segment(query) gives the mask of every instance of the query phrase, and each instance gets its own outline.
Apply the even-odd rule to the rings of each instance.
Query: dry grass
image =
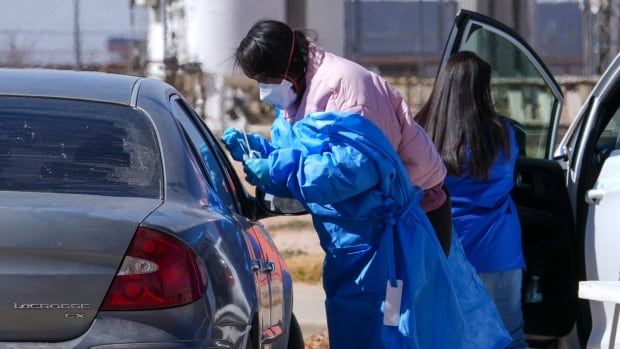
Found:
[[[328,337],[327,333],[323,332],[323,333],[315,335],[309,336],[309,337],[305,339],[304,344],[305,342],[305,349],[329,349],[329,344]]]
[[[312,230],[314,229],[311,221],[308,216],[289,216],[282,219],[264,224],[271,233],[277,233],[284,230],[287,231],[298,231],[306,229],[307,231],[308,229]]]
[[[311,284],[320,283],[322,275],[323,255],[309,255],[301,253],[284,253],[285,261],[292,276],[294,282],[313,283]]]

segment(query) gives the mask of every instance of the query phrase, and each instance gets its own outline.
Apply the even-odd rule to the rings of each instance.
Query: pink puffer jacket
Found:
[[[360,114],[372,120],[385,134],[405,164],[411,183],[425,190],[425,196],[422,200],[421,204],[425,211],[433,210],[444,204],[446,196],[441,187],[446,174],[446,169],[430,138],[414,120],[406,102],[401,96],[386,80],[353,62],[327,52],[312,42],[310,48],[310,57],[305,77],[306,81],[306,90],[301,100],[299,107],[293,106],[286,110],[285,117],[292,124],[310,113],[325,111],[352,112]]]

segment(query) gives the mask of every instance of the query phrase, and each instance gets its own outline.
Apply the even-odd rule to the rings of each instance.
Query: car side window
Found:
[[[221,144],[216,139],[209,128],[206,125],[201,117],[190,107],[189,107],[185,101],[181,99],[179,101],[193,117],[198,126],[207,136],[211,143],[212,149],[219,160],[222,168],[223,168],[228,180],[229,185],[242,206],[244,206],[247,199],[247,194],[245,188],[237,175],[237,172],[231,163],[228,157],[222,148]]]
[[[620,102],[618,102],[617,92],[604,99],[593,112],[586,114],[588,118],[584,119],[584,123],[587,122],[591,124],[591,128],[587,128],[582,125],[579,136],[580,145],[578,150],[583,158],[582,163],[578,169],[580,172],[580,180],[586,187],[590,188],[596,181],[605,162],[613,151],[620,148]],[[571,168],[575,169],[577,165],[571,164]]]
[[[492,65],[491,91],[496,111],[500,114],[514,120],[523,126],[525,141],[525,156],[532,158],[547,158],[552,147],[551,138],[556,114],[559,110],[559,102],[556,91],[551,90],[551,84],[535,64],[535,59],[527,54],[525,49],[512,39],[490,27],[474,24],[471,28],[467,37],[458,51],[473,51]]]
[[[184,106],[186,111],[192,116],[197,126],[206,136],[210,142],[214,154],[218,159],[221,166],[228,180],[228,184],[241,206],[244,206],[247,199],[247,193],[237,174],[237,172],[229,160],[221,145],[203,120],[183,99],[179,99],[179,103]]]
[[[195,148],[196,152],[199,156],[206,173],[210,178],[209,182],[213,184],[214,189],[228,208],[236,212],[240,212],[240,205],[236,197],[234,188],[230,187],[228,175],[225,170],[221,167],[213,148],[207,137],[194,122],[193,117],[183,104],[179,97],[171,98],[171,103],[173,114],[180,123],[189,137],[191,142]]]
[[[606,125],[598,139],[596,147],[598,152],[603,154],[606,158],[610,153],[615,150],[620,149],[620,107],[618,107],[613,114]]]
[[[568,160],[570,164],[570,168],[573,172],[576,168],[577,161],[576,160],[578,144],[579,140],[583,138],[583,134],[585,130],[585,124],[587,120],[585,116],[589,115],[592,108],[592,101],[590,101],[585,112],[583,117],[579,120],[575,127],[576,127],[572,134],[566,143],[567,150]]]

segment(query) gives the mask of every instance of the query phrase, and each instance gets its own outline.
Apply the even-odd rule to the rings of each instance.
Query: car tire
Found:
[[[305,345],[301,328],[294,314],[291,314],[291,318],[289,330],[289,336],[287,348],[290,349],[304,349]]]

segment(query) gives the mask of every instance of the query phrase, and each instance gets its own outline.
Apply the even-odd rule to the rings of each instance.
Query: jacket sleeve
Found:
[[[407,103],[396,89],[383,79],[377,76],[373,75],[371,80],[349,78],[346,83],[341,82],[330,96],[327,105],[327,110],[356,113],[366,117],[382,130],[398,154],[405,166],[411,183],[425,190],[430,189],[442,183],[447,171],[432,141],[424,131],[421,126],[414,121]]]
[[[379,173],[374,162],[355,148],[347,145],[331,145],[329,149],[325,150],[320,154],[305,155],[299,150],[288,148],[274,150],[269,157],[271,179],[275,185],[286,185],[296,199],[309,203],[332,204],[350,198],[371,188],[379,182]]]

